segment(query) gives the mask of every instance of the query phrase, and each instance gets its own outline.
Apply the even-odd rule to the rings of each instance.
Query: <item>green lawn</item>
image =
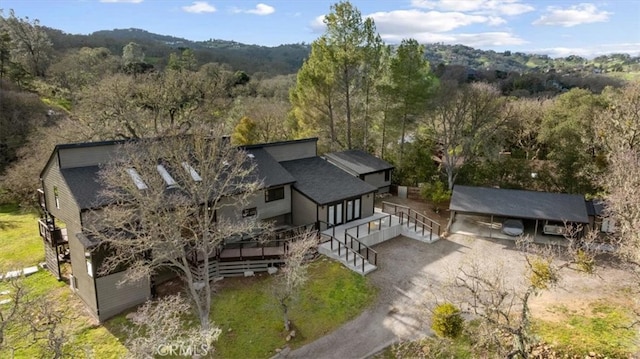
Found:
[[[287,334],[284,330],[282,314],[277,306],[270,289],[271,277],[263,276],[249,279],[241,278],[225,279],[220,294],[214,299],[212,319],[223,330],[217,345],[217,356],[225,358],[267,358],[273,356],[276,348],[282,348],[286,343],[285,338]],[[330,332],[356,316],[374,300],[376,291],[365,278],[332,261],[321,259],[310,266],[310,279],[301,292],[299,299],[291,310],[290,317],[296,331],[296,337],[288,344],[295,348],[312,341]]]
[[[534,332],[539,335],[541,340],[554,346],[560,353],[575,354],[583,357],[590,352],[595,352],[606,357],[618,358],[625,358],[638,350],[637,343],[637,329],[629,326],[633,323],[631,310],[623,306],[602,301],[597,301],[589,305],[589,312],[581,313],[570,311],[566,306],[553,307],[554,313],[559,315],[558,320],[550,321],[534,321]]]
[[[34,212],[24,212],[20,211],[17,205],[0,205],[0,270],[12,270],[28,266],[32,266],[44,260],[44,252],[43,243],[39,235],[37,221],[38,215]]]
[[[271,276],[263,275],[251,278],[230,278],[223,280],[219,294],[214,298],[212,318],[224,330],[216,346],[218,358],[267,358],[275,354],[275,349],[286,345],[282,316],[270,291]],[[312,341],[333,330],[360,313],[375,299],[376,289],[365,278],[332,261],[322,258],[310,265],[310,279],[301,292],[300,298],[291,309],[290,317],[298,334],[289,344],[294,348]],[[79,298],[72,293],[66,283],[58,281],[46,271],[41,271],[23,280],[33,297],[47,296],[73,316],[72,322],[65,325],[73,340],[71,347],[81,357],[120,358],[126,353],[122,328],[127,322],[124,314],[114,318],[102,326],[97,326],[86,313]],[[38,234],[36,213],[20,213],[18,206],[0,206],[0,265],[17,268],[43,261],[43,245]],[[33,345],[26,332],[27,328],[12,328],[7,334],[7,341],[21,348],[15,354],[15,358],[28,358],[41,357],[42,349]],[[10,352],[0,350],[0,358],[10,357]],[[9,288],[7,283],[0,282],[0,292]]]

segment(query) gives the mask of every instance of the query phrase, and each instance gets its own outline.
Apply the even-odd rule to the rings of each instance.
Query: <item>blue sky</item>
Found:
[[[353,0],[353,4],[365,15],[375,19],[378,31],[387,43],[398,43],[404,38],[414,38],[423,43],[439,42],[465,45],[486,50],[531,52],[547,54],[554,57],[574,54],[589,57],[616,52],[640,55],[640,0],[575,1],[556,0]],[[218,0],[196,1],[156,0],[1,0],[0,7],[6,12],[13,8],[18,16],[41,20],[41,24],[71,33],[87,34],[95,31],[119,28],[140,28],[151,32],[194,40],[221,39],[270,46],[288,43],[311,42],[323,32],[322,18],[336,1],[315,0],[253,1],[228,1]]]

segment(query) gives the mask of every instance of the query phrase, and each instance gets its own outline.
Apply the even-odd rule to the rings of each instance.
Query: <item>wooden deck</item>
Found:
[[[252,259],[260,259],[278,257],[282,257],[285,253],[285,248],[284,244],[279,246],[258,247],[246,248],[226,248],[221,251],[219,256],[220,260]]]

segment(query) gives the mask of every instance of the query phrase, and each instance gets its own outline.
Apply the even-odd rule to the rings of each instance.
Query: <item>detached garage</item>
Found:
[[[482,233],[473,233],[485,236],[488,229],[488,237],[515,236],[528,232],[535,236],[539,234],[563,236],[566,232],[566,225],[589,225],[589,218],[583,195],[494,188],[465,186],[454,186],[450,206],[450,217],[448,231],[453,233],[464,231],[462,222],[476,225],[475,230]]]

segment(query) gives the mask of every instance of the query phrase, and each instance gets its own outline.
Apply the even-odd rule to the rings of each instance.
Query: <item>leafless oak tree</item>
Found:
[[[308,265],[307,256],[313,248],[317,247],[318,241],[318,237],[316,231],[308,231],[299,236],[296,240],[289,243],[287,252],[284,259],[285,264],[275,281],[273,289],[274,294],[278,302],[283,314],[284,325],[286,332],[291,330],[290,322],[288,314],[291,303],[294,299],[298,291],[308,279]]]
[[[263,233],[269,226],[253,217],[243,218],[239,212],[261,186],[261,182],[255,175],[255,165],[244,151],[233,146],[217,132],[205,133],[201,131],[191,136],[179,136],[137,141],[123,145],[121,155],[101,171],[105,189],[102,194],[111,204],[94,213],[97,219],[90,224],[90,234],[101,243],[98,249],[108,254],[100,267],[100,273],[104,274],[127,268],[126,280],[136,280],[150,277],[159,269],[171,269],[180,276],[184,283],[194,311],[204,331],[210,328],[209,314],[211,309],[212,279],[209,270],[210,262],[224,239]],[[135,179],[130,176],[134,168],[136,172]],[[168,179],[162,168],[168,172]]]

